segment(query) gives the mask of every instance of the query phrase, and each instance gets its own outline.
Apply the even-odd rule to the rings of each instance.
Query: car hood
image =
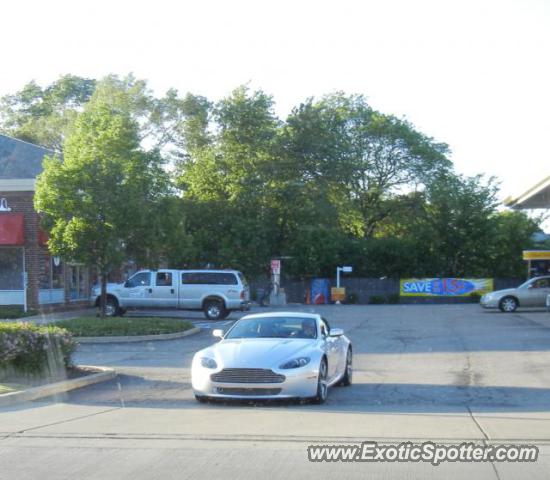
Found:
[[[310,339],[279,339],[260,338],[256,339],[231,339],[223,340],[202,352],[205,354],[212,354],[218,363],[226,368],[277,368],[283,363],[293,358],[300,356],[309,356],[315,347],[317,341]]]
[[[514,288],[509,288],[511,289],[496,290],[498,291],[489,292],[489,295],[492,295],[501,297],[507,295],[514,294],[518,294],[518,289]]]

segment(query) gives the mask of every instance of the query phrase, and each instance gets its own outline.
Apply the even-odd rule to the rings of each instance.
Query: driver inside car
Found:
[[[304,319],[302,322],[302,337],[305,338],[316,338],[316,325],[314,320],[312,319]]]

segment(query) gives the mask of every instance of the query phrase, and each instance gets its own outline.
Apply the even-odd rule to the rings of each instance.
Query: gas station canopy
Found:
[[[509,197],[504,202],[505,205],[513,209],[546,209],[550,208],[550,177],[547,177],[526,192],[516,198]]]

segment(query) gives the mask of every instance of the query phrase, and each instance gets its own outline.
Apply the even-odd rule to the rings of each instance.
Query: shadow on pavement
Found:
[[[215,401],[208,404],[200,404],[194,400],[190,384],[185,382],[145,379],[141,377],[128,375],[119,375],[117,379],[64,394],[63,398],[57,397],[28,403],[17,407],[19,409],[33,408],[45,402],[132,408],[160,408],[207,409],[213,406],[227,407],[229,415],[233,407],[253,408],[257,407],[286,409],[291,408],[339,413],[387,413],[391,414],[424,413],[463,413],[469,409],[479,412],[550,412],[550,388],[498,387],[423,384],[374,383],[357,383],[350,387],[335,387],[330,390],[327,402],[323,405],[314,405],[308,402],[291,400],[271,401]]]

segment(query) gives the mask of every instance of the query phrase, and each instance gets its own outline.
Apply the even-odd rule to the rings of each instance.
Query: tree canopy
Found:
[[[146,151],[140,146],[139,126],[132,114],[132,95],[125,88],[114,88],[112,83],[108,80],[98,85],[93,95],[75,121],[64,143],[62,160],[59,156],[44,159],[44,170],[39,176],[36,183],[35,204],[37,211],[44,214],[44,222],[50,233],[49,247],[52,252],[71,260],[95,266],[104,280],[110,271],[119,266],[128,258],[150,261],[150,250],[158,246],[154,235],[159,205],[167,191],[168,179],[162,165],[162,158],[156,150]]]
[[[284,118],[277,117],[274,99],[263,91],[240,86],[218,101],[172,89],[157,97],[143,79],[111,75],[99,81],[68,75],[43,88],[31,81],[18,92],[0,99],[0,132],[53,148],[61,155],[47,160],[38,182],[36,204],[51,232],[50,248],[57,253],[95,265],[104,270],[130,257],[145,265],[234,267],[253,275],[264,273],[271,257],[290,257],[284,272],[294,276],[329,276],[338,264],[353,263],[355,274],[367,276],[522,276],[521,250],[533,246],[531,238],[539,223],[523,213],[501,211],[497,201],[498,183],[481,175],[461,176],[454,171],[448,146],[419,131],[409,121],[373,109],[364,96],[337,92],[318,98],[307,98]]]

